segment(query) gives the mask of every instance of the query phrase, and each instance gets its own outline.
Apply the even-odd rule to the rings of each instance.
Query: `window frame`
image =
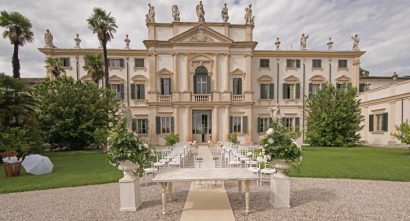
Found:
[[[347,69],[348,67],[348,60],[346,59],[339,59],[338,62],[338,68],[341,69]],[[346,64],[342,66],[341,64]]]
[[[242,90],[243,92],[242,84],[243,84],[242,82],[242,78],[240,77],[233,77],[232,80],[232,91],[233,95],[241,95],[243,94]],[[238,83],[238,85],[237,85],[234,83]]]
[[[232,129],[232,133],[242,133],[242,116],[232,116],[232,120],[231,124],[232,123],[231,127]]]
[[[322,67],[322,59],[312,59],[312,68],[315,69],[321,69]]]
[[[259,133],[263,133],[267,131],[269,128],[269,123],[270,125],[269,121],[270,121],[269,119],[271,118],[267,117],[260,117],[259,120],[259,126],[258,131]]]
[[[291,69],[299,69],[301,66],[300,59],[286,59],[286,68]]]
[[[71,66],[71,61],[70,57],[59,57],[60,61],[61,64],[63,68],[70,68]],[[67,63],[68,65],[65,64]]]
[[[145,68],[145,59],[143,58],[134,58],[134,68]],[[139,62],[141,62],[142,59],[142,66],[141,66],[136,65],[140,63]],[[140,61],[138,62],[137,62],[138,59]]]
[[[160,130],[161,134],[167,134],[172,133],[172,125],[171,120],[172,122],[172,118],[171,116],[167,116],[165,117],[160,117]]]
[[[160,80],[160,94],[163,95],[172,95],[171,80],[171,78],[169,77],[161,77]],[[166,83],[164,82],[168,82],[168,84],[164,84]],[[167,89],[165,86],[167,85]]]
[[[260,60],[259,58],[259,67],[262,68],[270,68],[270,59],[265,58],[261,58]]]

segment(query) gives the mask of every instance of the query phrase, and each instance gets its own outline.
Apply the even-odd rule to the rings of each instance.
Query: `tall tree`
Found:
[[[60,58],[52,57],[48,57],[50,58],[47,58],[45,62],[46,62],[46,67],[55,77],[59,77],[62,73],[65,73],[65,70],[62,65]]]
[[[19,50],[19,46],[23,46],[27,42],[31,43],[34,39],[34,35],[32,31],[32,25],[29,19],[18,12],[12,12],[8,13],[7,11],[0,11],[0,27],[6,28],[3,34],[3,38],[9,38],[10,41],[14,48],[12,59],[13,73],[14,78],[20,78],[20,63],[18,54]]]
[[[83,67],[84,69],[87,73],[94,81],[94,82],[98,84],[99,80],[103,78],[104,74],[104,62],[102,57],[99,53],[99,55],[93,54],[89,54],[84,56],[85,64]]]
[[[361,141],[359,131],[363,128],[360,125],[363,119],[360,108],[360,102],[357,96],[357,90],[349,84],[344,88],[337,89],[334,85],[327,83],[320,89],[316,95],[310,94],[306,100],[307,126],[306,138],[308,143],[315,146],[353,146]]]
[[[113,35],[118,27],[116,24],[116,19],[111,16],[111,12],[107,13],[106,11],[101,8],[97,7],[93,9],[93,13],[87,20],[89,27],[97,36],[103,49],[104,63],[105,80],[105,84],[106,88],[109,88],[109,80],[108,82],[109,76],[108,62],[107,49],[107,42],[113,39]]]

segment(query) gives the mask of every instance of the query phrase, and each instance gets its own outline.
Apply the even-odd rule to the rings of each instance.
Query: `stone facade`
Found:
[[[109,49],[108,54],[110,61],[110,82],[124,104],[130,108],[134,117],[133,129],[153,143],[162,143],[165,135],[171,132],[178,133],[183,141],[197,140],[199,142],[225,140],[230,132],[235,132],[242,143],[258,143],[259,137],[269,122],[270,112],[267,108],[274,107],[280,108],[279,115],[285,124],[294,128],[304,128],[303,112],[304,96],[313,91],[323,83],[328,82],[340,86],[349,83],[359,87],[359,73],[360,57],[365,52],[348,50],[344,51],[327,50],[323,51],[304,50],[286,51],[275,47],[272,38],[272,50],[255,50],[257,43],[253,38],[254,24],[232,24],[225,22],[181,22],[163,23],[147,22],[148,38],[143,41],[147,49]],[[67,74],[79,80],[91,80],[83,69],[84,63],[83,55],[91,53],[102,53],[102,49],[64,48],[45,48],[38,49],[47,56],[64,58]],[[303,142],[302,137],[298,142]]]

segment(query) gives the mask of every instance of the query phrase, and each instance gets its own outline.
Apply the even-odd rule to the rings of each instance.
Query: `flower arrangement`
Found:
[[[271,127],[266,131],[266,135],[261,138],[260,142],[261,150],[259,160],[263,157],[263,161],[268,162],[275,160],[284,160],[290,163],[295,167],[300,167],[302,160],[302,153],[301,148],[292,138],[293,133],[287,128],[280,124],[280,123],[276,121],[272,123]]]

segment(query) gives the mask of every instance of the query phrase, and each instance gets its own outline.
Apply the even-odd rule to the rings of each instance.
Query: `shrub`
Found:
[[[404,144],[410,144],[410,125],[407,119],[406,122],[401,123],[399,126],[396,126],[396,133],[392,134],[395,138],[399,140]]]
[[[228,133],[228,140],[233,143],[235,144],[239,144],[240,142],[237,137],[238,136],[234,133],[230,133],[229,135]]]
[[[360,136],[359,132],[363,127],[359,125],[363,119],[360,108],[360,102],[357,98],[357,90],[349,84],[343,89],[338,89],[333,85],[329,83],[322,85],[322,89],[319,90],[317,95],[310,94],[306,101],[306,105],[307,119],[306,117],[307,124],[306,141],[313,146],[353,146],[360,142]]]
[[[29,129],[18,127],[10,127],[8,128],[4,128],[0,132],[0,152],[11,151],[15,151],[22,154],[26,154],[34,152],[39,152],[42,144],[40,140],[36,139],[32,139],[33,135],[29,133],[33,132]]]
[[[166,144],[169,146],[173,145],[174,144],[179,142],[180,140],[179,136],[180,135],[176,134],[171,133],[171,134],[166,135],[165,140],[166,140]]]

